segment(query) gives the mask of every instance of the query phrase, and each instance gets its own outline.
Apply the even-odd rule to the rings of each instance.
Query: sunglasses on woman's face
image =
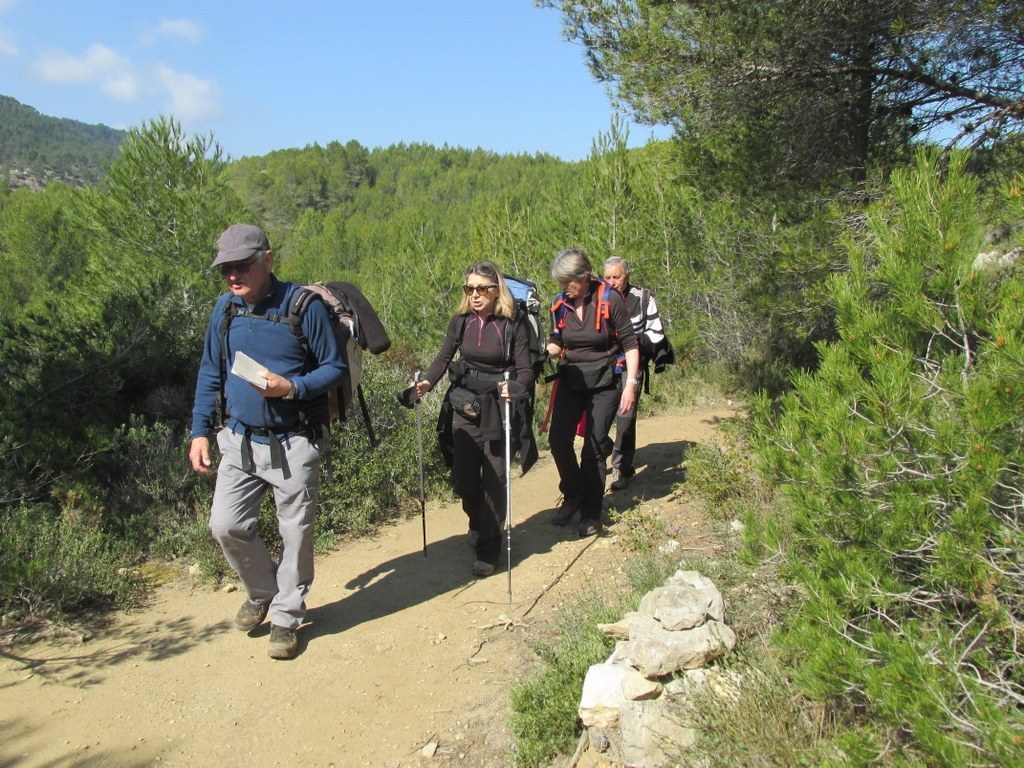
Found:
[[[465,296],[470,296],[475,293],[479,295],[485,295],[489,290],[497,288],[497,285],[490,284],[488,285],[464,285],[463,289]]]

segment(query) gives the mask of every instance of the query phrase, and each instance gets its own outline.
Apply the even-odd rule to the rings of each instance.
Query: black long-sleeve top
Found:
[[[601,320],[600,328],[596,327],[599,292],[603,290],[603,283],[592,279],[589,292],[583,299],[584,305],[583,318],[579,318],[568,300],[560,316],[565,325],[560,329],[554,321],[548,341],[563,348],[565,359],[574,362],[589,362],[602,360],[639,347],[628,308],[620,293],[608,286],[605,293],[609,304],[609,317]]]
[[[450,321],[440,351],[428,368],[424,377],[435,389],[447,371],[453,371],[456,385],[469,389],[481,397],[480,429],[485,440],[497,440],[503,430],[496,377],[510,367],[510,390],[514,396],[529,391],[536,376],[529,349],[529,331],[524,323],[491,315],[482,318],[474,313],[455,315]],[[536,442],[532,434],[531,412],[526,407],[528,399],[520,397],[515,400],[514,452],[518,452],[522,472],[526,472],[537,460]],[[452,425],[450,413],[445,420],[445,408],[439,416],[448,423],[440,427],[442,445],[449,440]],[[506,333],[515,333],[512,345],[512,366],[506,366]],[[457,374],[463,367],[491,375],[481,378]],[[453,364],[457,352],[461,355],[461,361]]]
[[[515,333],[512,348],[514,366],[509,367],[511,379],[528,388],[533,384],[534,375],[528,344],[528,334],[524,325],[505,318],[499,318],[492,315],[482,318],[475,313],[455,315],[450,321],[440,350],[423,376],[434,388],[446,373],[458,353],[470,368],[489,374],[501,374],[505,369],[506,333]]]

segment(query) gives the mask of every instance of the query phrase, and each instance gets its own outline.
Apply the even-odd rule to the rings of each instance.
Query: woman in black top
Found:
[[[492,574],[500,556],[501,534],[506,513],[503,408],[504,400],[515,399],[528,391],[534,379],[525,324],[516,323],[513,299],[498,269],[490,261],[477,261],[465,272],[462,298],[456,314],[449,323],[441,349],[416,387],[417,398],[433,389],[446,371],[451,382],[442,411],[442,433],[450,429],[453,484],[469,520],[470,538],[477,551],[472,573],[479,577]],[[507,370],[510,379],[506,386],[504,375]]]
[[[552,304],[552,330],[546,347],[552,358],[559,359],[557,385],[554,393],[549,438],[550,449],[559,473],[562,504],[554,519],[556,525],[567,525],[578,511],[581,518],[578,532],[581,537],[595,535],[601,531],[602,503],[607,473],[606,459],[610,452],[609,430],[617,412],[628,414],[635,406],[639,369],[639,348],[627,308],[620,293],[594,277],[592,267],[584,252],[569,248],[557,254],[550,272],[564,292]],[[581,455],[577,460],[574,441],[581,418],[585,418],[584,440]]]

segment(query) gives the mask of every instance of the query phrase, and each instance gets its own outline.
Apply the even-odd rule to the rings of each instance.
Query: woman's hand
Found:
[[[413,384],[415,388],[416,396],[417,400],[421,399],[424,395],[432,389],[432,383],[425,379],[421,379]]]
[[[620,397],[619,412],[624,415],[630,413],[634,408],[636,401],[636,385],[630,381],[626,381],[623,386]]]
[[[512,400],[525,394],[526,390],[525,386],[514,380],[499,381],[498,386],[499,398],[508,401]]]

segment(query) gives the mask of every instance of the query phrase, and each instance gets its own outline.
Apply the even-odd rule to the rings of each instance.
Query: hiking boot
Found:
[[[250,632],[260,625],[266,617],[268,610],[268,604],[255,603],[247,599],[239,609],[234,619],[234,624],[235,628],[246,633]]]
[[[557,526],[564,526],[569,524],[577,513],[578,509],[575,503],[567,501],[563,501],[560,507],[555,513],[552,519],[552,523]]]
[[[583,538],[598,535],[602,529],[602,525],[600,521],[591,519],[589,520],[583,520],[578,528],[578,534],[580,538]]]
[[[298,639],[296,630],[272,625],[269,643],[268,653],[271,658],[278,659],[291,659],[296,656],[298,649]]]
[[[613,478],[610,484],[610,489],[613,491],[623,490],[628,484],[629,480],[629,476],[617,469],[613,470]]]
[[[495,572],[495,565],[484,561],[478,560],[474,562],[472,569],[473,576],[480,578],[489,576]]]

